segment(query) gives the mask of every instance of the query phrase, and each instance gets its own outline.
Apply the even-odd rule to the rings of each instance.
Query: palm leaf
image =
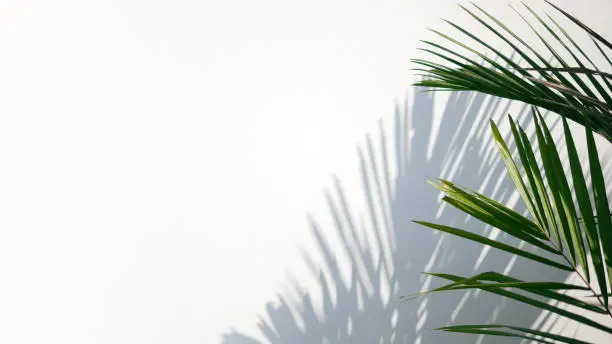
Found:
[[[597,228],[588,191],[573,138],[567,122],[563,117],[563,123],[567,149],[573,181],[575,186],[577,202],[581,213],[588,245],[594,262],[593,264],[599,285],[601,291],[607,291],[605,275],[605,266],[602,259],[600,239],[597,232]],[[607,307],[607,295],[602,295],[605,304]]]
[[[462,288],[456,288],[459,289],[480,289],[530,305],[546,311],[552,312],[592,327],[612,334],[612,328],[592,320],[590,317],[572,312],[563,308],[561,308],[539,300],[535,298],[507,290],[503,288],[495,288],[495,286],[490,286],[477,280],[472,279],[450,274],[431,273],[431,275],[455,282],[459,282],[466,285]]]
[[[567,271],[573,271],[572,267],[532,253],[514,247],[467,231],[452,227],[440,225],[423,221],[414,221],[415,223],[447,233],[473,241],[513,254],[548,265],[552,267]]]
[[[553,67],[549,68],[523,68],[524,70],[553,71],[564,72],[568,72],[593,76],[602,76],[608,79],[612,79],[612,74],[598,70],[590,69],[583,67],[558,67],[556,68]]]
[[[533,108],[537,146],[533,146],[522,128],[509,116],[509,122],[518,153],[518,162],[513,156],[495,123],[491,122],[491,131],[509,175],[527,208],[529,216],[525,216],[483,195],[442,179],[432,184],[444,193],[443,200],[470,215],[507,234],[530,244],[532,248],[507,244],[463,229],[422,221],[414,221],[422,226],[486,245],[540,263],[549,268],[574,270],[582,280],[582,284],[578,285],[549,281],[523,281],[507,275],[495,272],[484,272],[471,277],[464,277],[446,273],[429,273],[429,275],[448,280],[452,283],[416,295],[415,297],[434,292],[479,289],[548,311],[577,322],[612,334],[612,328],[593,319],[590,313],[612,315],[608,307],[609,289],[610,284],[606,277],[606,271],[610,272],[612,221],[609,214],[605,185],[589,118],[584,119],[594,202],[598,214],[594,214],[588,189],[573,138],[567,120],[563,116],[563,124],[570,169],[574,190],[570,189],[570,182],[565,174],[558,150],[547,125],[539,111]],[[540,331],[507,325],[468,325],[444,327],[443,331],[513,337],[535,340],[542,342],[587,343],[582,341]],[[593,304],[564,293],[571,290],[584,290],[596,297],[597,303]],[[565,262],[558,262],[533,251],[534,248],[552,253]],[[554,301],[580,308],[581,314],[557,305],[553,305],[548,301]],[[541,166],[537,161],[535,151],[540,153]],[[592,285],[598,285],[602,295]],[[594,277],[589,275],[590,270],[595,271]]]
[[[607,46],[610,49],[612,49],[612,44],[595,31],[567,12],[547,0],[545,0],[545,1],[568,18],[587,32],[588,32],[590,36]]]
[[[574,344],[589,344],[588,342],[568,337],[522,327],[502,325],[492,324],[488,325],[463,325],[442,327],[437,329],[443,331],[459,333],[484,334],[508,337],[514,337],[527,339],[543,343],[555,343],[544,339],[549,339],[563,343]],[[533,337],[538,336],[543,338]]]
[[[609,207],[603,174],[599,160],[597,150],[592,132],[589,130],[590,124],[587,119],[586,135],[587,137],[587,145],[589,152],[589,163],[591,171],[591,177],[595,204],[598,214],[597,221],[603,253],[610,281],[610,285],[612,285],[612,221],[609,215]],[[606,292],[605,282],[599,282],[602,287],[603,299],[606,307],[608,303],[608,296]],[[592,255],[600,255],[600,252],[592,252]]]
[[[431,64],[429,59],[417,59],[412,61],[423,67],[427,77],[415,84],[438,89],[476,91],[519,101],[549,110],[583,125],[589,120],[592,129],[612,143],[612,74],[600,69],[561,25],[550,16],[551,25],[529,7],[525,7],[537,24],[532,24],[524,15],[515,10],[531,30],[534,36],[545,49],[538,51],[524,37],[520,36],[492,15],[477,5],[473,5],[473,9],[461,6],[466,13],[502,41],[505,46],[510,48],[510,53],[506,53],[490,44],[483,41],[474,34],[456,24],[447,21],[451,27],[467,38],[463,42],[446,33],[434,30],[447,44],[438,44],[434,42],[425,42],[429,47],[423,51],[435,58],[440,58],[446,65]],[[612,49],[610,42],[569,13],[551,4],[559,12],[590,37],[604,58],[612,64],[604,49]],[[553,46],[553,42],[558,44],[572,57],[567,62]],[[585,58],[593,67],[587,67],[580,57]],[[545,38],[544,33],[553,37],[552,41]],[[476,62],[473,57],[481,58],[482,63]],[[543,56],[552,55],[551,62]],[[523,62],[516,61],[513,56],[520,58]],[[463,55],[462,50],[469,52]],[[493,58],[486,56],[492,54]],[[495,62],[497,58],[501,63]]]
[[[573,297],[563,294],[557,292],[557,290],[589,290],[588,287],[567,284],[556,282],[525,282],[509,276],[494,272],[486,272],[472,277],[460,279],[456,275],[431,273],[429,275],[452,280],[456,282],[432,290],[423,294],[433,292],[470,289],[479,289],[497,293],[504,291],[504,288],[513,288],[531,293],[551,299],[569,304],[586,310],[603,314],[607,314],[606,309],[585,302]],[[520,299],[527,303],[539,301],[530,299]],[[512,298],[511,294],[504,295]],[[551,307],[549,310],[556,309]],[[495,282],[493,283],[484,283],[486,282]]]

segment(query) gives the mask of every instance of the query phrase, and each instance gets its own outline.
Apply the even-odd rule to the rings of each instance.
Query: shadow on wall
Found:
[[[516,339],[440,333],[429,329],[449,324],[498,322],[530,327],[541,316],[537,309],[487,293],[475,291],[433,294],[408,302],[400,302],[400,297],[437,286],[441,282],[422,275],[423,271],[448,272],[465,276],[484,271],[503,271],[519,278],[531,280],[565,280],[568,275],[495,250],[490,250],[466,240],[435,232],[412,223],[410,219],[423,219],[470,230],[493,237],[504,237],[500,233],[450,207],[440,207],[438,192],[424,180],[439,176],[473,188],[520,211],[524,211],[504,168],[490,135],[489,120],[492,113],[496,122],[507,121],[499,115],[508,113],[508,103],[493,97],[469,93],[452,93],[445,105],[438,132],[433,139],[430,134],[434,125],[432,93],[416,90],[412,107],[397,108],[394,120],[394,134],[386,133],[381,123],[376,151],[371,136],[366,136],[366,144],[358,150],[366,211],[362,215],[353,212],[339,180],[334,180],[333,191],[325,193],[335,228],[320,228],[315,220],[311,219],[312,232],[323,255],[324,266],[310,266],[320,281],[320,291],[302,291],[299,286],[295,286],[302,299],[296,303],[283,299],[267,305],[267,319],[258,324],[269,344],[355,343],[360,344],[395,343],[515,343]],[[225,344],[257,344],[261,343],[236,331],[225,335],[221,341]],[[348,282],[342,277],[338,261],[343,256],[348,257],[351,274]],[[532,126],[530,114],[525,106],[515,118],[525,127]],[[327,240],[333,231],[342,239],[342,251],[332,249]],[[323,306],[318,308],[313,301],[320,292]],[[509,243],[517,243],[513,238],[503,238]]]

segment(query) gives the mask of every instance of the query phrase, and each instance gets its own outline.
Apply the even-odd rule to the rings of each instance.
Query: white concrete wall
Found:
[[[326,337],[330,343],[419,342],[427,344],[443,340],[426,329],[454,320],[486,321],[500,316],[530,325],[539,314],[506,301],[479,294],[442,296],[398,306],[397,298],[431,284],[418,273],[428,269],[453,269],[468,272],[478,269],[512,269],[523,276],[541,275],[539,269],[512,258],[414,228],[409,218],[463,222],[463,217],[449,209],[438,212],[437,195],[423,180],[443,174],[512,203],[517,200],[497,178],[501,170],[492,157],[485,122],[490,113],[521,112],[520,106],[466,94],[431,98],[408,88],[413,79],[409,58],[421,55],[418,40],[432,37],[426,27],[445,28],[440,17],[480,30],[451,0],[409,1],[261,1],[159,0],[55,1],[2,0],[0,8],[0,336],[2,343],[266,343],[266,333],[282,343],[316,343]],[[564,1],[556,1],[610,37],[610,1]],[[520,23],[504,1],[482,3],[501,19],[516,26]],[[444,338],[449,341],[474,342],[473,337]],[[470,298],[476,298],[479,307],[462,306]],[[335,208],[340,215],[337,224],[332,215]]]

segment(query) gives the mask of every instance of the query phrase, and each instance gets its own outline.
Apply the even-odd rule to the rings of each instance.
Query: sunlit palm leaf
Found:
[[[587,316],[575,313],[564,308],[558,307],[539,300],[533,297],[507,290],[505,287],[496,287],[492,284],[484,283],[474,278],[467,278],[450,274],[431,273],[431,275],[455,282],[461,282],[458,284],[463,285],[463,288],[454,288],[457,289],[481,289],[520,302],[563,316],[581,323],[606,332],[612,334],[612,328],[593,320]],[[446,290],[454,290],[452,288]]]
[[[523,102],[543,108],[564,116],[584,126],[587,118],[593,130],[612,142],[612,73],[600,70],[565,29],[549,16],[550,24],[525,4],[525,8],[534,19],[538,27],[517,11],[526,24],[545,49],[538,51],[524,39],[479,6],[474,5],[473,9],[461,6],[474,19],[512,49],[511,53],[507,54],[483,41],[476,35],[453,23],[446,22],[468,38],[462,41],[444,33],[434,30],[448,45],[425,41],[425,52],[445,61],[446,65],[438,64],[426,59],[415,59],[414,62],[424,67],[418,69],[426,73],[424,79],[415,84],[436,89],[477,91]],[[556,9],[591,37],[604,58],[612,64],[604,49],[612,49],[612,44],[586,25],[568,13],[551,4]],[[558,43],[571,57],[573,61],[566,61],[553,46],[553,42]],[[587,68],[581,57],[591,64],[592,68]],[[471,56],[461,53],[458,47],[466,50]],[[544,37],[545,32],[554,39],[550,41]],[[521,63],[511,57],[516,56],[521,59]],[[473,57],[481,59],[482,63],[476,62]],[[552,61],[544,57],[552,55]],[[487,56],[487,52],[492,54],[492,58]]]
[[[587,241],[593,262],[594,269],[599,283],[600,290],[606,291],[605,266],[602,259],[601,250],[601,246],[593,213],[590,198],[580,163],[578,155],[569,126],[565,118],[563,118],[563,123],[567,149],[577,202],[582,216]],[[604,303],[607,307],[607,296],[602,294]]]
[[[436,224],[422,221],[415,221],[415,223],[457,236],[489,246],[536,261],[550,266],[556,268],[568,271],[574,271],[571,267],[565,264],[559,263],[541,256],[514,247],[467,231],[456,228]]]
[[[453,275],[430,273],[430,275],[456,281],[452,283],[425,293],[444,291],[471,289],[475,289],[488,290],[492,292],[496,292],[502,288],[514,288],[548,298],[569,304],[586,310],[603,314],[607,314],[606,310],[573,297],[563,294],[557,292],[557,290],[590,290],[586,287],[578,286],[555,282],[525,282],[506,275],[494,272],[487,272],[467,278],[457,279],[461,277]],[[527,303],[537,301],[527,298]],[[608,327],[600,327],[603,329],[612,330]]]
[[[600,164],[593,135],[590,129],[589,121],[587,119],[587,144],[589,152],[589,162],[591,169],[591,176],[594,199],[597,211],[597,221],[602,248],[610,282],[609,284],[612,285],[612,221],[610,216],[609,207],[603,174]],[[605,282],[600,281],[601,289],[603,296],[604,302],[607,306],[609,295],[606,295],[606,289]],[[601,252],[592,252],[592,255],[599,255]]]
[[[556,341],[563,343],[576,344],[590,344],[587,342],[568,337],[535,330],[522,327],[491,324],[488,325],[465,325],[442,327],[437,329],[443,331],[459,333],[482,334],[509,337],[523,338],[542,343],[553,343]],[[546,340],[547,339],[555,340],[553,342]],[[543,338],[533,337],[538,336]]]
[[[414,297],[433,292],[480,289],[557,314],[580,323],[612,334],[612,328],[593,319],[588,313],[612,315],[608,305],[610,283],[606,278],[606,270],[610,271],[610,243],[612,226],[603,176],[589,120],[584,119],[593,193],[597,214],[593,213],[589,192],[572,135],[564,116],[563,123],[572,181],[574,189],[570,189],[570,182],[565,174],[555,142],[540,113],[534,108],[535,129],[538,146],[534,148],[522,128],[510,117],[510,124],[518,153],[519,161],[515,160],[496,125],[491,121],[491,130],[508,173],[528,210],[529,216],[525,216],[485,196],[445,180],[433,184],[445,194],[443,201],[509,235],[554,254],[560,260],[546,258],[526,247],[509,245],[496,240],[461,229],[422,221],[414,221],[422,226],[490,246],[509,253],[544,264],[551,268],[575,271],[582,279],[582,285],[578,285],[547,281],[522,281],[507,275],[495,272],[486,272],[470,277],[464,277],[443,273],[429,273],[429,275],[449,280],[450,284],[418,294]],[[502,325],[467,325],[440,328],[444,331],[524,338],[542,342],[587,343],[579,340],[525,328]],[[593,304],[564,293],[571,290],[588,291],[599,303]],[[582,313],[576,313],[558,305],[551,305],[550,300],[577,307]],[[540,152],[541,166],[536,158],[534,152]],[[594,276],[589,275],[589,270],[596,271]],[[599,290],[594,289],[593,285],[597,285]]]

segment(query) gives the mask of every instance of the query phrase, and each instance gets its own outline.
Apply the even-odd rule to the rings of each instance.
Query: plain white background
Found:
[[[305,267],[299,250],[314,251],[306,215],[326,213],[323,190],[335,174],[342,179],[349,197],[359,185],[355,148],[365,133],[376,130],[378,120],[392,117],[394,101],[401,100],[413,79],[410,58],[418,55],[419,39],[431,37],[426,27],[443,27],[441,16],[474,28],[473,22],[451,1],[278,1],[139,0],[77,1],[1,1],[0,10],[0,342],[9,343],[217,343],[230,327],[258,337],[256,322],[266,303],[285,291],[288,271],[307,289],[317,284]],[[609,22],[610,1],[567,1],[556,2],[610,37]],[[508,23],[520,23],[503,0],[482,4]],[[534,1],[535,8],[545,8],[541,2]]]

